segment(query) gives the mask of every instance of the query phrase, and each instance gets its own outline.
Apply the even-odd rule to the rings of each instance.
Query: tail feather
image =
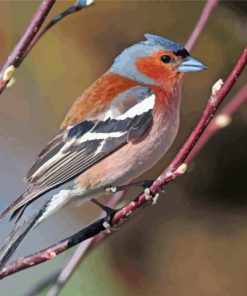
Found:
[[[31,219],[24,221],[19,221],[15,226],[15,227],[10,234],[6,240],[3,247],[1,248],[0,253],[0,269],[4,267],[7,262],[13,254],[17,248],[32,228],[37,225],[38,221],[39,218],[42,213],[42,211],[41,211],[36,215],[31,218]]]

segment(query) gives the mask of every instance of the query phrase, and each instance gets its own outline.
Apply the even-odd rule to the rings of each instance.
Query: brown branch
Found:
[[[202,12],[200,17],[197,23],[194,28],[193,32],[191,33],[190,37],[185,46],[185,47],[189,52],[193,48],[196,42],[205,26],[206,22],[207,24],[208,19],[211,14],[213,10],[216,6],[218,4],[218,0],[208,0],[205,5]]]
[[[47,272],[44,277],[43,277],[36,283],[27,291],[22,295],[24,296],[28,296],[39,295],[39,293],[43,291],[43,289],[52,283],[56,281],[62,270],[61,268],[58,269],[47,275]]]
[[[2,67],[0,71],[0,94],[3,92],[12,76],[14,69],[19,67],[19,66],[23,60],[24,55],[26,50],[33,39],[44,22],[48,14],[55,3],[56,0],[43,0],[37,10],[22,36],[10,54]]]
[[[25,53],[25,56],[30,52],[33,47],[46,32],[56,24],[62,20],[64,18],[74,13],[78,12],[84,8],[85,8],[91,5],[91,3],[92,5],[94,0],[79,0],[81,1],[76,1],[75,4],[69,7],[59,14],[52,19],[48,24],[41,28],[32,41],[29,45]]]
[[[11,53],[10,54],[2,67],[0,71],[0,94],[4,91],[9,82],[13,75],[15,69],[18,68],[34,46],[39,40],[48,30],[67,16],[76,12],[91,5],[94,0],[79,0],[75,2],[75,4],[66,9],[62,12],[56,16],[45,26],[41,28],[47,16],[54,4],[55,4],[56,0],[43,0],[37,10],[22,36]]]
[[[198,141],[194,148],[191,152],[187,158],[187,162],[191,162],[200,151],[205,145],[217,132],[223,128],[224,128],[230,124],[232,119],[232,115],[247,101],[247,82],[230,101],[221,111],[218,115],[216,115]]]
[[[48,292],[46,296],[58,295],[60,291],[63,287],[66,282],[70,279],[73,273],[84,257],[88,255],[88,251],[101,242],[107,237],[107,232],[102,232],[80,244],[71,257],[66,265],[61,269],[57,270],[44,278],[43,278],[37,283],[28,291],[27,295],[35,295],[39,293],[46,287],[50,284],[54,283],[50,290]],[[110,200],[107,205],[108,207],[115,208],[120,201],[121,201],[124,196],[124,191],[121,191],[114,194]],[[103,216],[103,212],[101,216]]]
[[[216,111],[237,80],[242,71],[246,65],[247,61],[247,46],[243,51],[235,66],[229,75],[223,86],[219,87],[219,83],[217,81],[212,90],[212,94],[207,104],[199,121],[189,137],[171,163],[149,188],[151,193],[154,195],[160,191],[172,181],[179,176],[183,175],[189,162],[188,157],[191,152],[211,120]],[[3,268],[0,272],[0,278],[2,278],[19,271],[44,262],[53,258],[58,254],[74,246],[83,241],[96,235],[105,230],[103,224],[106,222],[106,218],[101,218],[96,221],[75,234],[50,247],[38,252],[33,255],[21,258]],[[117,227],[124,220],[134,213],[139,208],[145,204],[150,203],[150,199],[143,193],[117,212],[112,219],[111,223],[113,227]]]
[[[54,281],[55,282],[54,283],[51,288],[46,295],[47,296],[54,296],[59,294],[64,285],[71,277],[83,258],[88,254],[88,251],[101,242],[107,237],[107,232],[102,232],[80,244],[68,262],[61,271],[60,273],[55,280],[54,279],[54,277],[50,279]],[[117,205],[122,199],[124,195],[124,191],[120,191],[120,192],[115,193],[107,205],[108,207],[115,208]],[[105,216],[103,212],[101,216]]]

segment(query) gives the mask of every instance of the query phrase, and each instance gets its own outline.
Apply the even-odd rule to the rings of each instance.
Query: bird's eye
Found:
[[[163,55],[162,57],[161,55],[161,61],[165,63],[169,63],[171,61],[171,57],[167,55]]]

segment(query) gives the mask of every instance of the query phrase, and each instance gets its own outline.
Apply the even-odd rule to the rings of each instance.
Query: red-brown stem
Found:
[[[76,1],[74,5],[71,6],[66,9],[61,13],[54,18],[46,25],[41,28],[27,48],[25,52],[25,56],[28,55],[34,46],[45,33],[51,28],[67,16],[79,11],[84,8],[90,6],[86,4],[82,5],[80,1]]]
[[[231,100],[220,112],[211,122],[203,134],[200,138],[195,146],[191,152],[188,156],[186,160],[186,162],[191,162],[195,157],[201,150],[210,139],[220,130],[225,127],[230,123],[232,115],[247,101],[247,84],[245,84]],[[221,121],[224,120],[224,122]]]
[[[63,268],[61,272],[54,282],[51,288],[46,295],[47,296],[53,296],[58,295],[60,291],[64,285],[71,277],[83,258],[88,254],[88,251],[96,245],[97,245],[107,237],[107,233],[106,232],[102,232],[97,235],[80,244],[68,262]],[[107,206],[111,208],[115,208],[117,205],[122,199],[124,195],[124,191],[121,191],[114,194],[107,205]],[[102,218],[104,215],[104,211],[101,216]]]
[[[218,108],[225,97],[229,92],[246,65],[247,61],[247,46],[243,51],[234,68],[228,77],[226,81],[219,91],[213,92],[198,123],[185,143],[166,170],[160,175],[150,188],[150,190],[153,194],[157,193],[165,187],[170,182],[183,174],[183,171],[179,169],[185,162],[193,148],[203,133]],[[0,278],[2,278],[19,271],[41,263],[51,259],[60,253],[68,249],[81,242],[98,234],[104,230],[103,223],[105,219],[99,219],[72,236],[48,248],[38,252],[33,255],[21,258],[7,266],[0,271]],[[113,226],[117,226],[122,220],[124,220],[134,213],[139,208],[148,202],[145,194],[141,194],[131,202],[119,211],[117,211],[112,220]]]
[[[26,57],[34,46],[45,33],[52,27],[59,22],[64,18],[69,15],[79,11],[84,8],[85,8],[92,4],[85,4],[81,1],[76,1],[75,4],[69,7],[55,17],[46,25],[42,27],[46,17],[54,4],[57,0],[43,0],[40,5],[24,33],[12,52],[8,57],[1,70],[0,71],[0,94],[2,93],[8,84],[9,80],[3,80],[4,75],[5,71],[9,66],[13,66],[17,69]]]
[[[1,69],[0,74],[0,94],[3,92],[7,85],[8,81],[3,81],[3,79],[4,73],[7,68],[12,65],[16,68],[18,68],[22,61],[25,53],[25,51],[37,33],[44,22],[48,14],[55,3],[56,0],[43,0],[37,10],[29,24],[26,29],[26,30],[8,57]]]
[[[188,51],[192,51],[191,50],[195,44],[206,24],[210,15],[211,15],[212,11],[218,3],[218,0],[208,0],[205,5],[202,12],[200,17],[197,23],[194,28],[193,32],[191,33],[190,37],[185,46],[185,47]]]

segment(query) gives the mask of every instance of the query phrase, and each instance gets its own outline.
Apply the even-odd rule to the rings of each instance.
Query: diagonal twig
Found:
[[[216,111],[237,80],[247,63],[247,46],[242,53],[228,77],[222,86],[218,81],[212,89],[212,93],[210,97],[199,121],[185,143],[170,164],[149,188],[151,194],[156,194],[172,181],[185,173],[187,167],[189,155],[207,127]],[[0,272],[0,278],[3,278],[9,275],[49,260],[53,258],[58,254],[74,246],[83,241],[96,235],[105,230],[103,224],[106,220],[102,218],[97,220],[80,231],[73,235],[50,247],[38,252],[33,255],[20,258],[12,263],[3,268]],[[112,226],[117,226],[124,220],[135,213],[138,208],[150,202],[150,201],[144,193],[137,197],[120,210],[116,212],[112,220]]]
[[[51,288],[48,292],[46,296],[53,296],[58,295],[60,291],[64,285],[71,277],[73,273],[80,263],[83,258],[88,254],[88,251],[96,245],[97,245],[101,242],[107,237],[107,233],[106,232],[102,232],[95,236],[80,244],[68,262],[65,266],[61,271],[55,280],[53,279],[54,283]],[[124,191],[121,191],[114,194],[111,199],[107,205],[108,207],[115,208],[117,205],[122,199],[124,195]],[[103,212],[101,216],[105,216]]]
[[[221,111],[218,115],[216,115],[207,128],[200,139],[198,141],[194,148],[191,152],[187,158],[187,161],[191,161],[205,145],[217,132],[223,128],[224,128],[230,124],[232,120],[232,115],[238,110],[239,110],[242,105],[247,102],[247,82],[237,93],[234,97]]]
[[[78,0],[71,6],[53,18],[46,26],[42,27],[43,24],[48,14],[52,8],[56,1],[57,0],[42,0],[40,5],[26,29],[26,30],[12,51],[3,65],[0,71],[0,94],[4,91],[13,75],[16,68],[18,68],[34,46],[39,40],[48,30],[67,16],[76,12],[91,5],[94,0]]]
[[[94,0],[78,0],[71,6],[66,9],[62,12],[57,15],[46,25],[42,27],[36,35],[35,37],[29,45],[25,53],[25,56],[30,52],[33,47],[38,41],[47,31],[64,18],[74,13],[78,12],[84,8],[85,8],[93,4]]]
[[[22,61],[26,50],[33,39],[44,22],[48,14],[55,3],[56,0],[43,0],[37,10],[22,36],[12,51],[3,65],[0,71],[0,94],[3,92],[12,76],[15,68],[18,68]]]
[[[199,19],[192,32],[190,37],[185,46],[185,48],[189,51],[191,51],[200,35],[206,24],[213,10],[216,6],[218,4],[218,0],[208,0],[205,5]]]

